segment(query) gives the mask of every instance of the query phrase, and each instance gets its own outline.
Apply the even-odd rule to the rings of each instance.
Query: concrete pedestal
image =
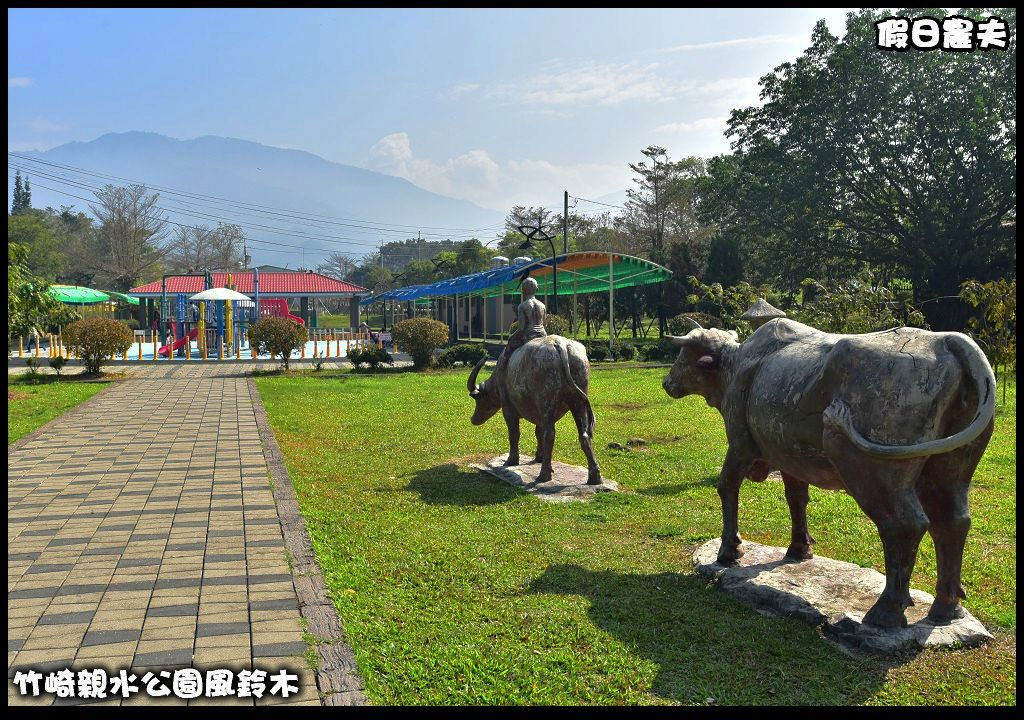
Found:
[[[505,454],[491,459],[485,463],[475,463],[471,466],[533,494],[544,501],[561,502],[589,499],[597,493],[618,491],[618,484],[605,478],[600,485],[587,485],[588,470],[584,467],[570,465],[556,461],[552,462],[553,475],[551,480],[544,483],[536,483],[541,467],[540,463],[532,463],[533,457],[520,454],[521,465],[505,467],[503,464],[509,455]]]
[[[912,589],[911,596],[915,604],[907,609],[908,627],[885,629],[861,624],[861,620],[877,599],[885,584],[885,576],[876,570],[817,556],[810,560],[790,561],[785,558],[786,549],[743,541],[744,554],[735,565],[726,567],[716,562],[720,538],[703,543],[694,553],[693,562],[698,573],[716,580],[718,588],[735,596],[763,614],[798,618],[812,625],[822,625],[826,635],[845,647],[866,649],[878,652],[895,652],[933,646],[976,646],[993,637],[978,620],[968,613],[946,625],[935,625],[925,617],[935,597],[923,591]]]

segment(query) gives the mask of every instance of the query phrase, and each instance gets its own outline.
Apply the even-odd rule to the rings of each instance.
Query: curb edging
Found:
[[[309,632],[328,642],[315,645],[318,664],[315,674],[322,704],[332,706],[369,705],[362,680],[358,673],[353,652],[346,642],[342,623],[327,590],[322,571],[314,555],[311,540],[303,517],[300,512],[295,491],[283,461],[283,455],[275,438],[253,377],[249,376],[247,382],[265,458],[273,483],[272,490],[286,547],[293,558],[292,577],[301,615],[309,624]]]

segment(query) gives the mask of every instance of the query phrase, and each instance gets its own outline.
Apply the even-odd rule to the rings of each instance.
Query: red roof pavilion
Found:
[[[353,297],[368,294],[368,289],[344,281],[340,281],[314,272],[261,272],[259,276],[259,291],[261,297]],[[166,291],[169,296],[178,293],[194,294],[204,290],[204,277],[197,275],[185,277],[167,277],[166,282]],[[250,271],[231,273],[233,289],[250,296],[254,295],[254,273]],[[140,297],[161,297],[163,290],[162,281],[158,280],[132,289],[127,294]],[[212,287],[226,287],[229,272],[213,272],[212,277]]]

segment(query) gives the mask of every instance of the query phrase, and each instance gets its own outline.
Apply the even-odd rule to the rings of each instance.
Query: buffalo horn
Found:
[[[467,386],[468,390],[471,395],[477,392],[478,388],[476,384],[476,380],[479,372],[488,358],[484,357],[474,367],[468,379]]]

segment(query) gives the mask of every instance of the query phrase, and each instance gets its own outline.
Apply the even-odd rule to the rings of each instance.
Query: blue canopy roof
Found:
[[[518,280],[527,275],[537,277],[542,294],[550,294],[552,266],[556,266],[560,279],[565,272],[571,279],[559,284],[559,294],[607,290],[610,284],[620,288],[663,281],[672,274],[666,268],[644,259],[617,253],[586,251],[560,255],[556,258],[532,260],[448,279],[425,285],[415,285],[391,290],[361,300],[362,305],[388,299],[406,301],[418,298],[470,294],[493,288],[492,292],[483,294],[497,294],[499,286],[514,285],[503,291],[514,292]]]

